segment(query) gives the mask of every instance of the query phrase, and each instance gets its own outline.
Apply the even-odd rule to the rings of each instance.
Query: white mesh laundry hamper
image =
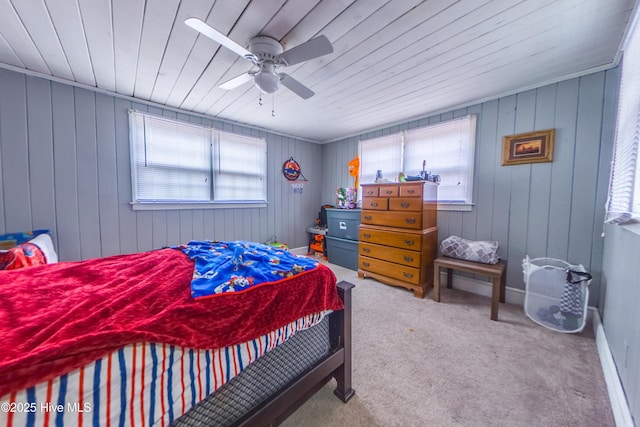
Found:
[[[523,261],[523,270],[526,287],[524,308],[527,316],[540,325],[553,330],[566,333],[573,333],[582,331],[586,323],[586,319],[588,299],[588,286],[591,280],[591,275],[587,273],[582,265],[573,265],[562,260],[551,258],[540,258],[530,259],[528,255]]]

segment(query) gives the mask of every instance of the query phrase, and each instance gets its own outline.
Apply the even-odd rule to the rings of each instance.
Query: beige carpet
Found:
[[[285,422],[284,426],[600,426],[614,426],[614,421],[590,323],[581,334],[562,334],[539,326],[526,317],[521,306],[501,303],[498,322],[490,321],[490,299],[462,291],[442,289],[442,303],[435,303],[429,298],[417,299],[407,290],[382,284],[371,279],[359,280],[356,272],[330,264],[339,280],[347,280],[357,285],[353,292],[353,385],[357,395],[345,405],[332,394],[334,384],[328,384]]]

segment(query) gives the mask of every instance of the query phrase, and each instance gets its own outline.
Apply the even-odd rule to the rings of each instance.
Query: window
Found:
[[[472,196],[473,172],[476,129],[476,116],[474,115],[441,123],[418,129],[405,132],[405,157],[404,170],[415,176],[415,171],[422,170],[423,161],[426,161],[426,169],[432,173],[440,175],[441,181],[438,191],[438,200],[442,203],[457,203],[472,204]]]
[[[392,135],[364,141],[360,141],[359,155],[360,161],[360,173],[359,182],[370,183],[375,181],[377,170],[383,171],[383,177],[391,180],[395,180],[402,169],[402,138],[401,134],[394,134]]]
[[[266,142],[262,139],[250,138],[240,135],[219,131],[215,138],[214,167],[214,195],[216,201],[255,200],[265,201],[266,197]]]
[[[144,209],[153,206],[157,208],[184,208],[189,206],[200,207],[208,203],[264,203],[266,199],[266,140],[219,131],[209,127],[175,120],[130,110],[130,143],[132,167],[132,185],[134,209]]]
[[[608,199],[606,221],[612,223],[638,222],[640,218],[640,166],[637,160],[640,141],[640,78],[640,26],[636,15],[636,20],[630,26],[629,34],[624,44],[621,71],[620,92],[618,108],[616,133]]]
[[[439,204],[453,210],[456,206],[467,208],[472,204],[473,171],[477,116],[470,115],[464,117],[383,137],[362,141],[359,145],[361,164],[361,182],[374,182],[377,169],[381,170],[384,178],[395,181],[401,171],[407,175],[418,175],[425,162],[426,170],[441,177],[438,193]]]

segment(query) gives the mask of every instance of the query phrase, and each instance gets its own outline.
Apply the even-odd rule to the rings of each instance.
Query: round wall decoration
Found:
[[[300,166],[297,161],[295,161],[292,156],[289,160],[285,161],[282,168],[282,172],[285,178],[290,181],[294,181],[298,179],[301,174],[301,170]]]

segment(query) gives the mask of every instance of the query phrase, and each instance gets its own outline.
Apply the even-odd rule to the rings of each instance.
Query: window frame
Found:
[[[638,158],[640,151],[640,136],[637,131],[640,127],[640,83],[637,79],[637,74],[640,70],[640,13],[636,12],[630,23],[628,32],[622,45],[623,54],[620,68],[619,97],[616,118],[616,128],[609,184],[609,190],[605,215],[605,223],[626,225],[637,231],[640,220],[640,162]]]
[[[475,156],[477,140],[478,122],[478,114],[469,114],[464,116],[446,120],[415,128],[408,129],[382,136],[358,141],[358,154],[361,160],[361,165],[364,160],[362,149],[363,143],[380,139],[389,139],[395,136],[399,137],[400,162],[400,170],[404,170],[406,145],[405,138],[408,133],[416,133],[434,127],[461,120],[469,120],[471,129],[469,136],[469,155],[468,170],[467,174],[468,178],[465,198],[464,202],[438,200],[437,209],[445,211],[471,211],[475,203],[473,199],[474,194],[473,190],[475,169]],[[362,165],[359,179],[362,183]],[[432,170],[433,168],[427,165],[427,170]],[[396,181],[396,177],[390,177],[392,181]],[[359,192],[359,202],[361,202],[361,192]],[[385,177],[384,170],[383,177]]]
[[[130,204],[133,210],[163,210],[196,209],[243,208],[260,208],[268,206],[268,190],[267,186],[268,172],[268,162],[267,155],[268,145],[265,138],[254,137],[215,128],[215,127],[188,122],[139,110],[129,109],[129,141],[131,176],[131,200]],[[210,133],[208,154],[209,162],[208,176],[210,196],[209,200],[200,201],[190,200],[139,200],[137,191],[139,175],[136,157],[137,150],[136,137],[140,130],[136,122],[138,118],[137,116],[161,119],[181,125],[185,125],[199,127]],[[264,144],[263,189],[264,199],[250,200],[216,200],[214,167],[215,157],[215,146],[220,140],[220,133],[236,136],[262,142]]]

